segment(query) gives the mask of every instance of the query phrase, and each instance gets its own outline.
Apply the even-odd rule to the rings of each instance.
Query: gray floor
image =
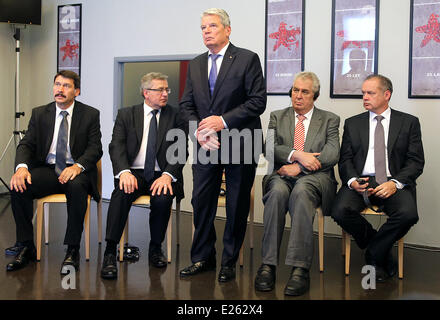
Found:
[[[75,289],[63,289],[63,279],[58,272],[65,253],[63,242],[66,219],[65,206],[61,204],[52,204],[50,211],[50,245],[43,245],[41,261],[16,272],[6,272],[5,266],[12,258],[0,253],[0,263],[2,270],[0,274],[0,300],[86,300],[90,299],[137,300],[285,300],[375,300],[398,299],[440,299],[440,253],[404,248],[404,279],[400,281],[396,278],[384,284],[377,284],[375,290],[364,290],[361,284],[363,275],[361,269],[364,263],[362,252],[352,242],[351,275],[344,276],[344,260],[341,254],[341,240],[331,236],[325,238],[325,271],[320,273],[318,267],[318,249],[315,250],[314,263],[311,272],[311,289],[306,295],[295,298],[284,296],[283,291],[291,269],[282,263],[277,269],[277,281],[275,290],[268,293],[255,292],[253,284],[256,272],[261,262],[260,243],[263,229],[260,224],[255,227],[255,246],[252,251],[249,247],[249,240],[247,234],[244,256],[244,266],[237,269],[237,280],[221,285],[217,280],[217,272],[212,271],[196,276],[189,280],[180,280],[178,271],[190,263],[191,227],[192,215],[182,214],[180,220],[180,245],[176,245],[176,233],[173,234],[172,261],[165,269],[156,269],[148,266],[147,251],[149,238],[148,225],[148,210],[136,207],[131,211],[129,243],[138,246],[141,251],[140,261],[133,263],[118,263],[119,276],[116,281],[102,280],[99,275],[105,244],[98,245],[97,236],[96,207],[93,202],[91,220],[91,259],[87,262],[84,257],[84,248],[82,243],[80,270],[75,279]],[[9,197],[3,195],[0,199],[0,246],[1,250],[15,243],[15,227],[9,202]],[[224,225],[224,220],[216,220],[218,262],[222,248],[221,242]],[[280,255],[285,256],[286,240],[290,230],[286,230]],[[103,207],[104,221],[104,230],[108,204],[104,203]]]

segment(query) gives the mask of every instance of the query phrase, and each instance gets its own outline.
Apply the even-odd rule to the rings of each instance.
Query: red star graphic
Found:
[[[299,46],[299,40],[296,39],[296,35],[300,35],[301,33],[300,28],[298,27],[294,29],[293,26],[288,26],[293,29],[288,30],[286,27],[288,25],[282,21],[279,26],[278,32],[275,32],[269,35],[269,38],[273,39],[277,39],[277,41],[275,45],[274,46],[273,51],[275,51],[282,45],[288,49],[289,51],[291,46],[296,45],[296,48],[300,47]]]
[[[64,55],[62,59],[64,61],[66,58],[67,57],[71,58],[73,60],[74,57],[78,58],[78,53],[75,51],[79,48],[79,44],[71,43],[70,40],[66,40],[66,42],[65,46],[61,47],[60,50],[63,51],[64,51]]]
[[[432,13],[429,18],[427,25],[416,27],[415,31],[419,33],[427,33],[422,41],[421,46],[422,47],[426,46],[431,40],[433,40],[439,43],[440,43],[440,24],[438,19],[439,15]]]

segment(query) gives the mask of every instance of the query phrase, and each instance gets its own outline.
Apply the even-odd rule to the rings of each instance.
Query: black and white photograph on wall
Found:
[[[267,94],[274,94],[287,95],[289,90],[292,86],[294,75],[304,69],[304,0],[287,0],[283,1],[277,0],[266,0],[266,50],[265,73],[267,81]]]
[[[330,95],[331,98],[362,98],[361,87],[364,80],[369,74],[377,73],[378,40],[379,0],[333,0],[332,19],[332,41]]]
[[[409,81],[408,98],[440,98],[440,1],[412,0],[411,5],[410,30],[410,49],[409,72]]]
[[[82,8],[81,4],[74,4],[70,5],[66,5],[58,6],[58,25],[57,58],[57,71],[64,70],[70,70],[75,72],[80,76],[81,58],[81,16]]]

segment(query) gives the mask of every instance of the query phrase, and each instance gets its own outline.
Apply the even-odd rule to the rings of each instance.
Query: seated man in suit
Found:
[[[7,265],[7,271],[18,270],[37,258],[33,238],[33,199],[40,198],[51,194],[66,193],[68,218],[64,244],[68,245],[66,256],[62,264],[61,273],[67,273],[65,265],[73,265],[78,271],[80,258],[79,250],[87,204],[88,193],[92,195],[98,201],[100,197],[97,187],[97,169],[96,164],[102,155],[99,111],[74,99],[80,94],[80,78],[75,72],[63,70],[57,73],[54,78],[53,90],[54,102],[33,109],[27,132],[19,144],[16,153],[16,170],[11,179],[11,203],[16,225],[16,233],[17,241],[22,243],[23,247],[13,261]]]
[[[422,173],[424,165],[424,157],[419,120],[413,116],[390,108],[389,103],[393,90],[392,82],[388,78],[381,75],[369,75],[362,84],[363,104],[367,112],[348,118],[345,122],[339,164],[339,172],[342,182],[342,186],[337,195],[332,211],[332,217],[343,229],[353,236],[360,249],[366,249],[365,254],[366,264],[376,266],[376,280],[380,282],[392,277],[396,272],[396,265],[390,250],[394,243],[405,235],[418,220],[418,216],[416,204],[416,179]],[[370,202],[381,207],[381,211],[387,213],[388,219],[377,232],[372,226],[360,213]]]
[[[291,217],[291,229],[285,263],[292,266],[291,274],[284,291],[286,295],[301,295],[307,292],[309,287],[309,270],[312,262],[313,252],[313,222],[317,206],[321,206],[324,213],[329,213],[336,191],[337,183],[335,179],[333,167],[337,163],[339,156],[339,125],[340,119],[336,114],[316,108],[314,104],[319,95],[320,83],[316,75],[311,72],[301,72],[296,75],[290,94],[293,107],[271,112],[266,143],[266,157],[271,161],[269,154],[270,144],[274,143],[273,150],[274,171],[263,178],[264,226],[264,232],[262,242],[262,262],[255,279],[255,288],[260,291],[269,291],[274,288],[281,241],[285,225],[285,215],[288,210]]]
[[[150,217],[149,221],[150,227],[149,262],[155,267],[161,268],[166,266],[167,262],[161,250],[161,245],[164,239],[170,215],[170,211],[174,195],[179,199],[183,199],[183,179],[182,170],[187,158],[186,144],[187,140],[186,124],[178,108],[167,104],[169,95],[171,91],[168,86],[167,76],[161,73],[151,72],[142,77],[141,81],[140,92],[144,99],[144,103],[119,110],[115,123],[109,150],[115,177],[115,188],[111,196],[107,219],[106,238],[107,243],[100,276],[105,279],[117,279],[116,252],[116,247],[122,235],[132,203],[141,195],[151,195]],[[176,142],[184,146],[183,160],[179,158],[177,163],[168,158],[167,149]],[[182,134],[178,140],[168,141],[167,136],[168,131],[174,129],[180,129]]]

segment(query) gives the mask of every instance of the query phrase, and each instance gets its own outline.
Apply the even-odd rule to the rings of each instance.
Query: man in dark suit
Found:
[[[11,180],[11,203],[16,225],[17,242],[21,242],[24,246],[13,261],[7,265],[7,271],[13,271],[19,269],[36,259],[32,225],[33,209],[33,199],[56,193],[66,193],[67,207],[68,218],[64,244],[68,245],[66,256],[62,264],[61,273],[68,273],[64,266],[73,265],[77,271],[79,267],[79,249],[87,203],[88,194],[92,194],[95,199],[99,202],[100,195],[97,189],[97,169],[96,164],[101,157],[102,152],[99,111],[74,99],[80,94],[80,78],[75,72],[63,70],[57,73],[54,78],[53,93],[55,102],[33,109],[27,132],[17,147],[16,156],[16,171]]]
[[[228,14],[223,9],[209,9],[202,14],[201,23],[202,36],[205,44],[209,51],[195,58],[189,65],[185,89],[180,105],[186,110],[189,120],[198,123],[197,131],[189,133],[190,138],[197,137],[197,155],[204,151],[212,161],[208,163],[196,159],[193,168],[193,193],[192,200],[195,230],[191,253],[192,265],[180,271],[181,277],[191,276],[209,270],[216,269],[216,256],[215,247],[216,235],[214,223],[223,170],[225,170],[226,188],[226,212],[227,220],[223,240],[224,248],[218,280],[224,282],[235,279],[235,266],[245,233],[250,201],[250,193],[255,176],[256,164],[253,156],[251,161],[245,161],[244,146],[253,146],[254,130],[261,130],[260,115],[264,112],[266,103],[266,91],[259,58],[256,54],[248,50],[236,47],[229,42],[231,28]],[[224,137],[233,131],[246,137],[241,139],[236,149],[231,143],[224,143]],[[235,155],[238,159],[234,164],[232,159]],[[237,137],[231,137],[229,142]],[[219,139],[218,132],[223,138]]]
[[[274,171],[263,178],[264,226],[264,232],[262,242],[262,262],[255,279],[255,288],[260,291],[270,291],[275,287],[276,269],[279,259],[280,246],[285,225],[285,215],[288,210],[291,217],[291,227],[285,263],[293,267],[284,292],[288,295],[300,296],[308,290],[310,281],[309,270],[311,266],[313,255],[313,224],[316,208],[320,206],[325,213],[329,214],[332,202],[336,194],[336,182],[333,168],[339,158],[339,128],[340,118],[333,113],[319,109],[314,104],[319,95],[320,85],[318,77],[313,72],[301,72],[296,75],[290,93],[292,106],[285,109],[271,112],[266,143],[266,158],[269,153],[269,144],[273,143],[273,151]]]
[[[396,266],[391,250],[394,243],[406,234],[409,230],[418,220],[416,201],[416,180],[422,172],[424,165],[424,154],[419,119],[413,116],[390,108],[389,103],[393,90],[392,82],[387,78],[381,75],[369,75],[362,85],[363,103],[366,112],[347,119],[344,128],[339,165],[339,172],[342,182],[342,186],[337,195],[332,211],[332,217],[343,229],[352,235],[360,248],[365,250],[366,264],[376,266],[376,280],[380,282],[392,277],[396,272]],[[366,219],[359,214],[369,203],[379,206],[388,216],[387,220],[377,232]]]
[[[160,269],[168,264],[161,250],[161,245],[164,239],[170,215],[170,211],[174,195],[179,199],[183,199],[183,179],[182,170],[187,158],[187,147],[186,123],[178,108],[168,105],[168,96],[171,92],[168,86],[167,76],[160,73],[152,72],[145,75],[141,80],[140,92],[144,99],[144,103],[119,110],[114,126],[112,140],[109,146],[109,150],[115,178],[115,188],[112,194],[108,211],[106,237],[107,244],[100,276],[105,279],[113,279],[117,278],[116,253],[116,247],[122,235],[132,203],[140,196],[147,194],[151,196],[150,216],[149,220],[151,240],[149,246],[149,263]],[[177,143],[179,148],[177,155],[168,150],[172,145]],[[175,129],[174,139],[167,138],[169,131]]]

